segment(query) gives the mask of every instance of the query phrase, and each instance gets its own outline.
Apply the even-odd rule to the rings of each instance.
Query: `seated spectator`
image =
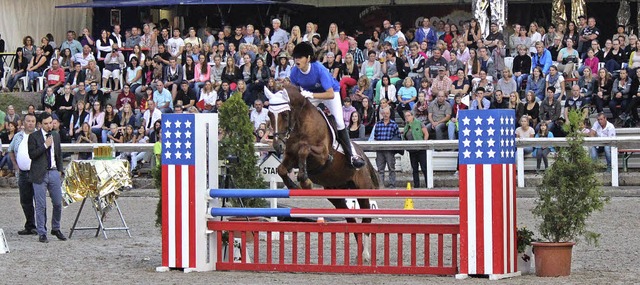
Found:
[[[516,81],[517,88],[520,89],[524,81],[524,80],[528,78],[531,71],[531,57],[527,53],[527,48],[523,45],[517,45],[517,55],[514,57],[512,70]]]
[[[189,81],[182,81],[180,88],[174,100],[173,99],[173,104],[174,106],[179,105],[181,105],[183,109],[187,109],[192,106],[195,106],[197,99],[196,93],[195,92],[190,86],[188,82]]]
[[[132,104],[126,103],[123,106],[122,111],[118,112],[115,122],[120,126],[124,127],[130,125],[135,127],[137,125],[136,118],[131,105]]]
[[[138,106],[137,101],[135,94],[132,91],[128,83],[125,83],[122,92],[120,92],[116,100],[116,108],[118,111],[122,111],[126,103],[127,104],[128,104],[136,110]]]
[[[413,85],[413,81],[410,77],[406,77],[403,82],[404,87],[401,87],[397,94],[398,98],[397,113],[404,119],[404,111],[411,111],[416,100],[417,92]]]
[[[506,97],[505,97],[500,89],[495,92],[495,96],[494,99],[491,103],[489,109],[507,109],[509,106],[509,97],[508,93]],[[511,92],[514,93],[515,91]]]
[[[532,74],[528,77],[527,84],[525,91],[528,92],[530,91],[533,92],[537,101],[541,101],[545,99],[546,85],[546,81],[543,75],[541,67],[535,67],[532,72]]]
[[[461,109],[462,110],[469,108],[461,102],[462,95],[457,93],[454,97],[454,104],[452,107],[452,113],[451,118],[447,124],[448,132],[448,138],[452,140],[457,139],[458,124],[458,113]]]
[[[159,130],[160,126],[158,126],[161,118],[162,113],[156,106],[155,102],[152,100],[147,101],[147,110],[144,112],[141,125],[145,126],[148,133],[150,133],[155,130]],[[150,135],[149,138],[152,139],[155,137]],[[159,135],[157,132],[155,136]]]
[[[73,138],[77,138],[77,134],[81,131],[82,125],[86,120],[89,115],[85,108],[84,100],[81,99],[76,102],[76,105],[71,116],[69,126],[69,137]]]
[[[102,86],[106,86],[109,79],[113,79],[114,83],[113,88],[114,91],[120,91],[120,76],[125,65],[124,55],[120,52],[119,52],[117,44],[113,44],[111,51],[106,56],[104,60],[105,68],[104,66],[102,77]]]
[[[597,78],[594,77],[590,67],[587,66],[584,70],[578,81],[577,85],[580,89],[580,92],[587,102],[584,103],[588,104],[592,102],[592,98],[595,92],[596,87],[597,83]]]
[[[454,95],[461,95],[461,97],[466,95],[469,94],[470,90],[470,84],[467,77],[465,76],[464,75],[464,69],[458,69],[456,73],[457,75],[457,79],[453,82],[451,87],[450,90],[450,94]]]
[[[612,48],[606,55],[603,62],[605,63],[605,68],[611,73],[621,69],[622,64],[625,60],[624,51],[620,47],[620,43],[618,39],[614,39],[612,42]]]
[[[14,166],[11,159],[8,151],[0,147],[0,177],[10,177],[14,176],[15,171],[14,170]],[[18,130],[17,124],[13,122],[8,123],[8,127],[5,131],[0,134],[0,144],[10,144]],[[7,166],[7,170],[4,170],[4,166]]]
[[[598,72],[598,78],[596,84],[596,93],[595,91],[596,96],[593,97],[593,101],[596,107],[597,113],[602,113],[603,108],[606,102],[611,98],[611,94],[613,86],[613,81],[609,72],[605,69],[600,69]]]
[[[369,103],[373,98],[373,90],[371,89],[368,77],[362,75],[358,80],[357,84],[350,93],[349,97],[351,98],[352,103],[354,107],[360,111],[362,108],[362,102],[365,98],[369,99]]]
[[[205,59],[205,55],[200,54],[199,57],[199,61],[195,68],[195,73],[194,77],[195,83],[192,89],[195,91],[196,97],[199,97],[200,91],[204,86],[206,82],[211,80],[211,66],[207,63]]]
[[[546,90],[549,90],[549,87],[554,87],[554,99],[558,100],[562,100],[565,96],[565,86],[564,77],[560,74],[556,66],[551,66],[549,69],[549,73],[545,79],[546,83],[545,86]]]
[[[499,79],[495,87],[496,92],[498,90],[502,91],[502,94],[507,95],[518,90],[518,86],[516,81],[510,69],[506,68],[505,67],[502,71],[502,78]]]
[[[215,103],[217,99],[217,93],[214,89],[211,81],[207,81],[201,91],[200,99],[196,105],[200,112],[211,112],[215,106]]]
[[[619,78],[614,81],[612,88],[612,96],[609,105],[610,110],[614,119],[618,119],[621,113],[626,110],[630,99],[634,93],[631,92],[631,87],[632,81],[629,77],[626,69],[620,70],[620,74]]]
[[[488,99],[490,100],[493,96],[494,90],[494,86],[492,80],[489,80],[487,76],[487,72],[484,70],[480,70],[479,75],[480,75],[479,80],[474,80],[472,91],[474,93],[476,93],[479,88],[482,88],[484,96]]]
[[[430,132],[435,130],[435,139],[440,140],[445,139],[446,123],[450,119],[452,111],[451,105],[447,102],[445,94],[443,91],[438,91],[436,101],[429,104],[428,111],[428,116],[429,122],[426,127]]]
[[[250,120],[254,125],[254,131],[262,124],[267,122],[269,117],[268,116],[269,111],[268,110],[263,108],[263,101],[259,99],[256,99],[250,114]]]
[[[518,104],[516,113],[518,118],[525,115],[529,118],[531,126],[538,126],[540,111],[540,104],[536,101],[536,97],[533,91],[528,91],[525,96],[525,102]],[[519,126],[519,121],[518,124]]]
[[[489,100],[485,94],[485,90],[481,87],[478,87],[473,94],[473,95],[470,99],[470,104],[469,109],[472,110],[487,110],[489,109],[491,105],[491,101]]]
[[[81,130],[77,133],[76,143],[85,143],[96,144],[98,141],[97,137],[95,133],[91,131],[91,128],[88,122],[84,122],[81,126]],[[90,152],[82,152],[78,153],[78,159],[83,160],[87,160],[92,158],[92,153]]]
[[[102,143],[107,143],[108,141],[108,135],[111,134],[111,125],[112,123],[116,123],[116,127],[119,121],[117,117],[117,112],[114,108],[112,104],[107,104],[105,107],[104,115],[104,119],[101,136],[100,136]]]
[[[552,87],[547,88],[547,96],[540,104],[540,114],[539,116],[540,122],[545,121],[547,124],[549,131],[553,132],[555,129],[555,123],[558,118],[560,118],[561,112],[561,106],[560,101],[554,98],[555,91],[553,86]]]
[[[517,139],[518,138],[531,138],[535,137],[535,131],[529,124],[529,120],[528,116],[524,116],[519,119],[520,125],[520,127],[516,128],[515,134]],[[533,147],[524,147],[523,150],[525,155],[529,154],[533,152]]]
[[[88,66],[85,70],[85,86],[88,87],[93,83],[96,83],[98,86],[101,82],[102,77],[101,74],[100,69],[99,69],[95,60],[90,60],[88,64]]]
[[[82,52],[74,54],[74,62],[80,63],[83,69],[87,69],[89,65],[89,62],[94,61],[96,60],[89,45],[85,45],[82,49]]]
[[[566,45],[567,43],[567,47],[561,49],[557,57],[557,61],[559,62],[558,68],[566,78],[573,78],[578,77],[574,74],[574,70],[579,61],[579,55],[577,51],[573,47],[573,41],[571,38],[567,38]]]
[[[428,75],[431,79],[438,77],[441,66],[446,71],[448,66],[448,62],[442,56],[442,50],[438,49],[434,49],[432,52],[432,56],[426,60],[425,65],[425,75]]]
[[[451,80],[446,73],[446,66],[439,66],[437,71],[438,75],[434,78],[432,80],[431,94],[436,94],[441,91],[445,94],[447,95],[450,93],[452,85],[452,81]]]
[[[395,107],[395,103],[397,100],[397,93],[395,85],[391,84],[391,80],[388,75],[384,75],[380,81],[381,82],[381,86],[379,90],[374,99],[374,103],[380,104],[383,99],[387,101],[390,106]]]
[[[357,111],[355,111],[350,113],[350,119],[347,125],[349,132],[350,139],[353,140],[359,141],[365,140],[365,136],[366,130],[364,125],[362,124],[361,117],[360,113]]]
[[[452,52],[450,55],[451,60],[448,63],[448,68],[449,76],[452,81],[456,81],[461,78],[459,74],[458,73],[459,69],[463,71],[462,75],[464,75],[464,72],[465,64],[457,58],[456,52]]]
[[[42,100],[42,104],[43,108],[48,107],[54,111],[57,111],[54,109],[56,106],[56,95],[52,87],[47,87],[43,96]]]
[[[146,163],[145,158],[147,158],[147,152],[132,152],[130,158],[131,166],[131,170],[134,177],[139,177],[139,170],[142,165]],[[136,134],[133,135],[132,140],[131,138],[132,143],[148,143],[149,139],[147,135],[146,129],[144,125],[141,125],[138,129]]]
[[[362,120],[361,118],[362,123],[365,127],[365,135],[369,135],[371,132],[376,122],[376,119],[374,107],[371,104],[371,99],[367,98],[363,98],[361,107],[358,110],[361,115]]]
[[[126,70],[126,76],[123,85],[129,85],[130,92],[135,93],[138,88],[142,86],[143,80],[143,71],[141,66],[140,68],[139,61],[138,57],[133,56],[130,60],[129,65]]]
[[[93,108],[90,109],[88,121],[87,121],[91,127],[91,131],[96,135],[96,137],[100,138],[102,134],[102,128],[104,124],[105,113],[104,112],[101,104],[98,100],[92,104]]]
[[[599,61],[598,57],[595,56],[595,52],[592,48],[587,51],[587,58],[584,59],[583,65],[579,67],[578,71],[580,76],[582,76],[585,68],[588,67],[592,70],[592,74],[598,74],[599,70]],[[640,62],[637,63],[640,64]]]
[[[110,97],[109,93],[105,94],[99,89],[98,84],[97,82],[92,82],[90,85],[90,90],[86,94],[85,102],[89,105],[88,108],[89,110],[91,105],[92,107],[94,102],[100,102],[102,106],[106,106],[106,103]]]
[[[172,113],[173,105],[172,95],[170,91],[164,88],[164,83],[159,80],[156,84],[156,91],[153,92],[153,100],[156,104],[157,108],[163,113]]]
[[[585,99],[580,92],[580,87],[577,85],[573,85],[571,89],[571,95],[565,100],[564,111],[564,117],[567,121],[569,118],[569,113],[572,109],[582,113],[583,117],[579,120],[581,121],[585,118],[587,118],[589,113],[588,105]]]
[[[540,40],[535,43],[536,52],[532,57],[532,67],[534,70],[537,66],[542,70],[542,75],[546,75],[549,71],[549,68],[552,66],[553,60],[551,53],[546,48],[545,50],[544,45]]]
[[[536,147],[533,152],[532,156],[536,157],[537,161],[536,166],[536,173],[540,173],[541,162],[544,161],[544,170],[548,169],[548,154],[555,151],[553,147]],[[539,130],[534,137],[538,138],[554,138],[553,133],[549,132],[546,122],[542,122],[539,127]]]
[[[616,132],[615,127],[608,121],[604,113],[599,113],[597,117],[597,123],[593,125],[592,129],[596,137],[616,137]],[[592,160],[597,160],[598,156],[598,153],[604,152],[607,165],[607,171],[610,172],[612,167],[611,160],[611,146],[593,146],[590,152]]]
[[[56,105],[54,109],[56,110],[57,114],[61,121],[60,122],[65,130],[69,125],[72,113],[73,113],[73,109],[74,95],[72,94],[71,85],[66,85],[63,90],[62,94],[58,95],[56,99]]]
[[[51,64],[51,68],[47,71],[45,88],[52,88],[56,95],[65,82],[65,75],[64,70],[60,67],[58,59],[53,59]]]
[[[163,81],[164,83],[163,88],[169,90],[170,99],[175,97],[179,88],[180,83],[183,81],[184,73],[183,69],[181,65],[177,64],[177,59],[173,56],[169,61],[169,65],[164,68]],[[160,104],[158,105],[161,110],[166,107],[164,107]],[[172,103],[170,107],[172,109]]]
[[[75,94],[79,89],[79,85],[82,83],[84,87],[85,77],[86,73],[85,72],[82,68],[79,62],[75,62],[73,68],[70,72],[68,77],[66,79],[65,85],[68,84],[71,86],[72,90]]]

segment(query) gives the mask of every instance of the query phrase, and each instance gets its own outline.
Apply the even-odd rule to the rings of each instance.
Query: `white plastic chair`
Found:
[[[50,68],[46,68],[43,72],[43,75],[38,77],[37,76],[37,80],[36,91],[41,91],[44,89],[44,85],[47,77],[47,72],[48,72]]]
[[[505,57],[504,60],[505,67],[509,69],[510,70],[514,69],[513,68],[513,64],[514,58],[512,57]]]
[[[6,88],[8,79],[11,74],[11,68],[6,66],[4,68],[4,74],[2,78],[0,80],[0,85],[3,87],[1,88]]]

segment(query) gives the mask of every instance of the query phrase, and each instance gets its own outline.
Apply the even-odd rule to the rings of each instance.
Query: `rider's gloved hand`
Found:
[[[301,95],[305,97],[305,98],[314,99],[313,94],[313,92],[308,91],[301,88],[300,91],[301,89]]]

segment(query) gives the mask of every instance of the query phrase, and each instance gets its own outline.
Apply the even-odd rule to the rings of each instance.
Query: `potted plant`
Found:
[[[538,197],[535,202],[535,207],[532,211],[535,216],[541,219],[538,229],[539,233],[546,242],[533,242],[533,251],[535,255],[535,262],[536,276],[566,276],[570,274],[572,248],[579,236],[584,236],[588,243],[597,244],[599,234],[587,230],[586,221],[593,212],[602,210],[608,199],[603,197],[604,193],[595,174],[600,165],[590,158],[583,146],[583,137],[580,128],[583,119],[582,114],[576,111],[570,111],[568,120],[563,127],[566,133],[569,146],[559,148],[555,162],[544,174],[542,182],[537,188]]]
[[[522,274],[526,274],[531,273],[531,263],[532,251],[531,244],[534,240],[534,233],[530,230],[525,227],[517,228],[517,240],[518,262],[518,268]]]

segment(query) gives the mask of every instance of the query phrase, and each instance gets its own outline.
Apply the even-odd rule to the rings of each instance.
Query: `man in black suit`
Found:
[[[66,238],[60,230],[60,224],[62,209],[61,180],[62,162],[62,154],[60,144],[60,135],[56,132],[52,132],[52,116],[44,111],[41,116],[41,129],[36,131],[29,136],[28,143],[28,151],[31,162],[31,166],[29,177],[33,184],[36,207],[36,227],[39,237],[39,242],[48,243],[46,232],[46,192],[48,191],[53,205],[52,222],[52,229],[51,234],[64,241]]]

